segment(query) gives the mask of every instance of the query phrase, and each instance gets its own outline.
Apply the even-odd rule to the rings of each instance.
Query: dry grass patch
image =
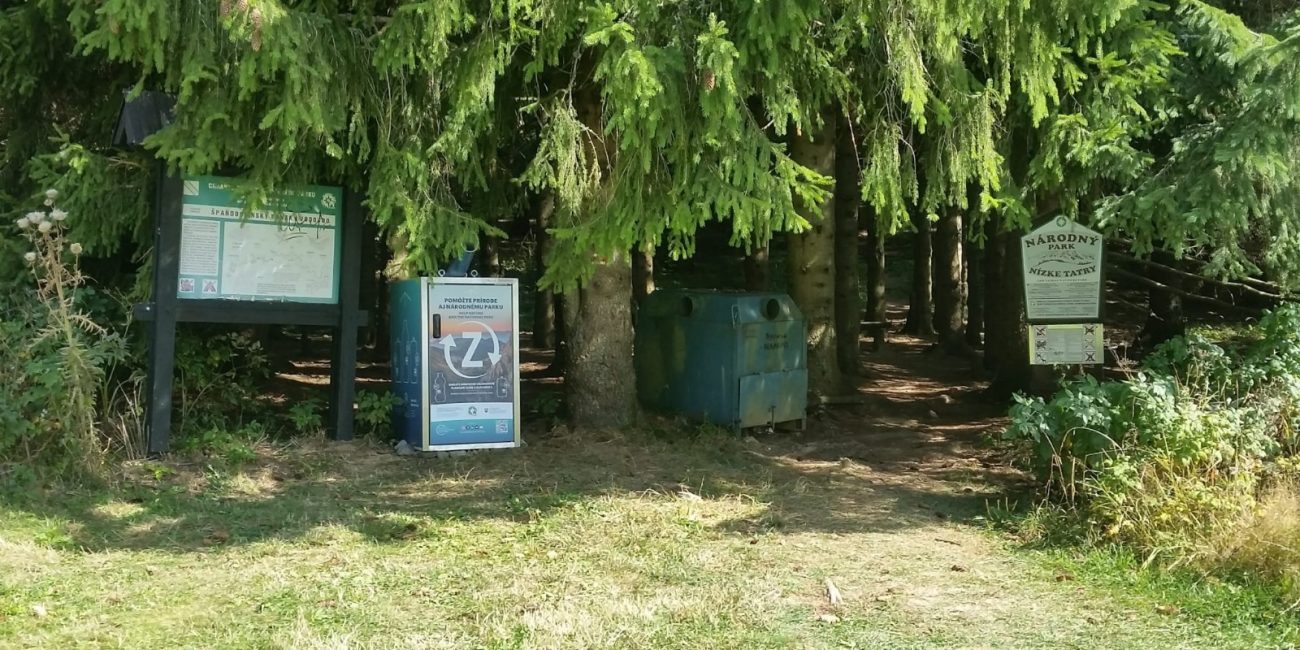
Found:
[[[1280,481],[1263,492],[1256,506],[1209,543],[1209,563],[1254,577],[1260,580],[1281,585],[1293,598],[1300,598],[1300,480],[1288,479]]]

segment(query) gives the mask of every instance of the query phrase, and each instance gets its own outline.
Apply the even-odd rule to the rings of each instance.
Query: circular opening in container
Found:
[[[764,303],[763,310],[763,315],[769,320],[775,320],[781,313],[781,306],[779,301],[775,299],[769,299]]]
[[[695,309],[695,300],[690,297],[683,297],[681,301],[681,312],[682,316],[691,316]]]

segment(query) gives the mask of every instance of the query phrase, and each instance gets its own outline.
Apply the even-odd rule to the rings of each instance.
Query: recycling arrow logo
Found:
[[[458,334],[451,334],[444,337],[441,341],[447,366],[457,375],[466,379],[476,379],[486,376],[501,359],[500,341],[493,330],[484,323],[477,321],[464,321],[479,328],[483,331],[472,330]],[[476,358],[476,353],[484,338],[484,332],[491,341],[492,351],[487,354],[490,364],[485,365],[482,359]],[[464,339],[469,344],[458,366],[452,359],[452,350],[456,347],[456,337]]]

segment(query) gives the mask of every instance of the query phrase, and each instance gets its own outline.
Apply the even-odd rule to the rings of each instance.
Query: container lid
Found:
[[[656,318],[677,318],[685,321],[712,322],[731,324],[801,321],[803,316],[791,298],[786,294],[774,292],[735,292],[687,289],[669,289],[656,291],[647,297],[641,308],[640,315]]]

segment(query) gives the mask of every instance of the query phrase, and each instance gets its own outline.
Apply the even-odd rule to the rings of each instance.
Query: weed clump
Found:
[[[123,338],[95,321],[84,307],[85,279],[79,267],[82,245],[67,238],[68,213],[57,207],[58,191],[47,190],[43,207],[19,218],[14,225],[30,247],[22,256],[30,272],[31,283],[25,291],[17,292],[0,308],[0,372],[6,378],[0,386],[0,480],[33,479],[38,472],[68,477],[91,478],[102,475],[106,462],[106,445],[99,428],[99,407],[105,371],[126,356]]]

